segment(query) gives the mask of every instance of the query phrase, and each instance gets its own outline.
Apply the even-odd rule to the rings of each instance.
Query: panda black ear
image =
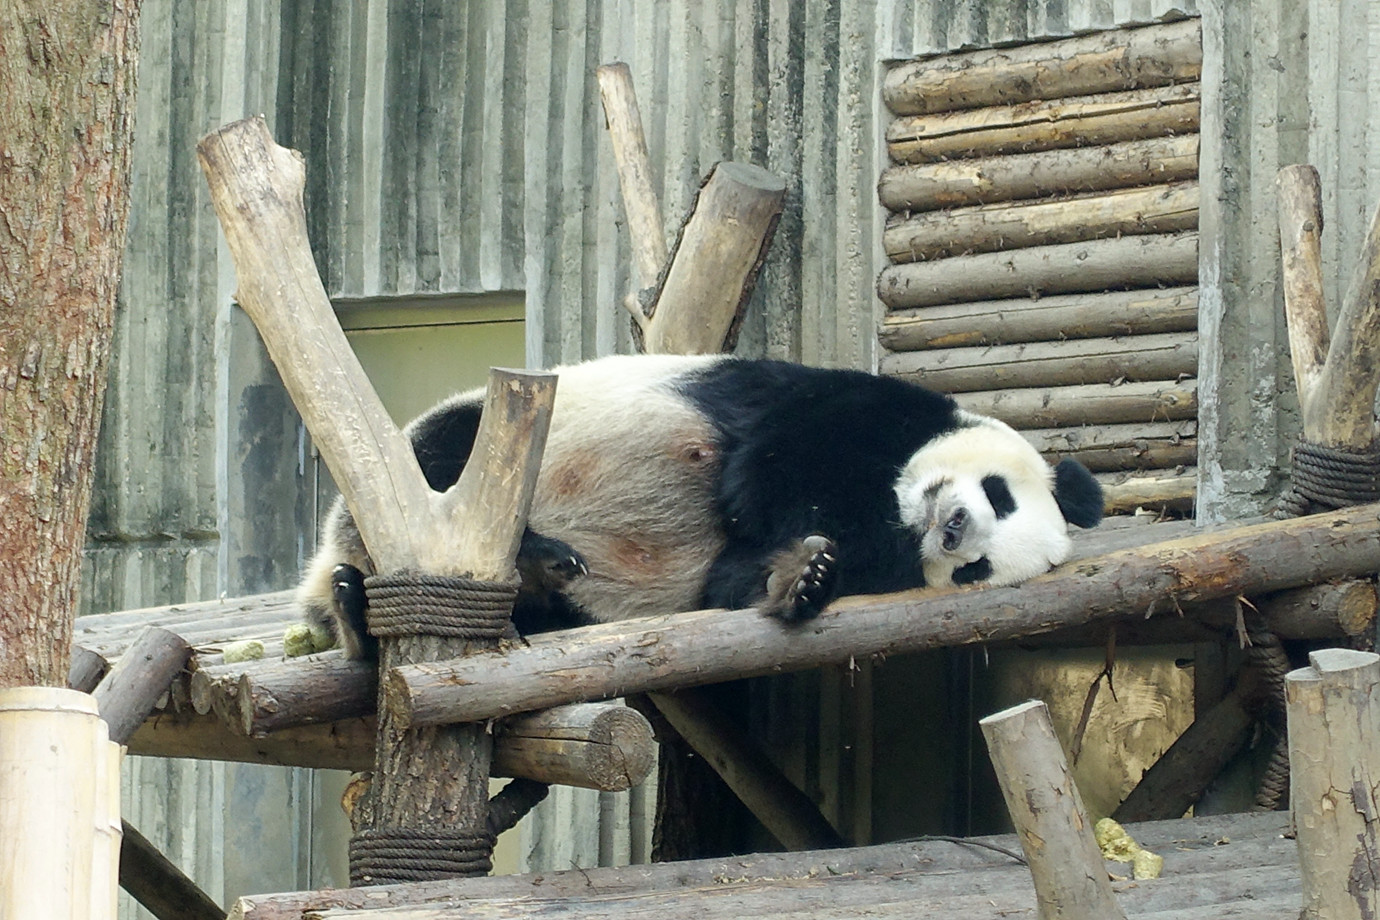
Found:
[[[1054,474],[1055,485],[1053,494],[1059,509],[1067,522],[1082,528],[1096,527],[1101,521],[1104,513],[1103,489],[1086,467],[1072,458],[1066,458],[1055,467]]]

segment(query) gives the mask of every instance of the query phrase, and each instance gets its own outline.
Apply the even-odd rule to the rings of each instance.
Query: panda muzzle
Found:
[[[949,515],[943,526],[941,534],[941,544],[943,549],[948,552],[955,552],[962,543],[970,521],[970,516],[966,508],[960,507],[953,510]]]

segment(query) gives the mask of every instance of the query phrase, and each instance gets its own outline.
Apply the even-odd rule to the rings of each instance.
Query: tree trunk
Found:
[[[0,549],[8,563],[0,568],[0,687],[36,684],[65,687],[87,510],[127,220],[139,3],[56,0],[41,5],[0,0],[0,136],[4,141],[0,188],[0,402]]]

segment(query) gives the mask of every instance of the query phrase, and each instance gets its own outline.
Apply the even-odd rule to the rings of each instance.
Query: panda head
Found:
[[[1009,586],[1044,572],[1066,559],[1071,547],[1066,524],[1092,528],[1103,515],[1102,489],[1084,466],[1068,458],[1052,469],[1026,440],[1002,422],[960,411],[956,428],[933,439],[912,455],[894,484],[902,521],[918,535],[925,581],[933,586],[979,582]]]

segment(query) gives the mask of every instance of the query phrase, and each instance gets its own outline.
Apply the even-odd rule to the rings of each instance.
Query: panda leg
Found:
[[[527,529],[523,535],[516,559],[516,565],[521,579],[523,591],[536,595],[547,595],[561,591],[575,579],[588,574],[588,567],[583,557],[573,548],[562,540],[551,538]]]
[[[760,606],[762,612],[788,622],[796,622],[814,618],[834,596],[837,583],[837,549],[833,541],[817,533],[807,537],[775,555],[771,561],[766,583],[767,595]]]
[[[376,660],[378,656],[378,640],[368,633],[366,617],[367,601],[364,583],[365,577],[359,569],[349,564],[340,564],[333,569],[331,575],[331,588],[337,622],[337,633],[348,657],[352,659]]]

